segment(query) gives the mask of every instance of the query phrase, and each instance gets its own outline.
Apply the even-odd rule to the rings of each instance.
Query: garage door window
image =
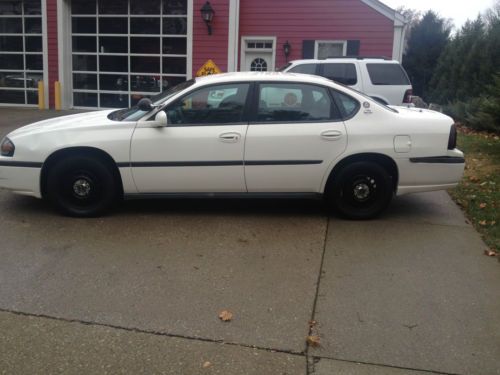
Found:
[[[26,105],[38,105],[38,82],[43,79],[43,56],[41,4],[41,0],[19,0],[17,1],[0,1],[0,103]]]
[[[188,30],[187,7],[187,0],[96,0],[73,0],[71,4],[73,83],[73,106],[78,107],[129,107],[134,105],[143,97],[150,97],[175,85],[186,80],[187,74],[187,34]]]

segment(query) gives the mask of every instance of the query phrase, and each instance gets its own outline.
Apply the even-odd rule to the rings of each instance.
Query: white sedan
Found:
[[[394,195],[444,189],[455,186],[463,174],[464,154],[456,148],[456,132],[451,118],[437,112],[412,108],[384,106],[358,92],[320,77],[298,74],[270,73],[229,73],[187,81],[151,99],[142,99],[138,106],[114,111],[108,110],[72,115],[38,122],[13,131],[1,143],[0,170],[0,186],[18,193],[47,199],[64,214],[84,217],[101,215],[121,198],[144,197],[324,197],[327,204],[348,218],[363,219],[375,217],[387,207]]]

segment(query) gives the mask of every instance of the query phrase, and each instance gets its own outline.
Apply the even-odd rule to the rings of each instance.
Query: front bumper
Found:
[[[41,165],[34,163],[26,163],[4,162],[4,160],[0,159],[0,188],[7,189],[19,194],[33,196],[41,199],[40,184]]]

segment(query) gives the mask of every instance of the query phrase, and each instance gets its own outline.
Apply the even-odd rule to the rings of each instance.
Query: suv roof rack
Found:
[[[352,55],[350,56],[343,56],[327,58],[326,58],[322,60],[341,59],[356,59],[358,60],[371,59],[393,60],[385,56],[356,56]]]

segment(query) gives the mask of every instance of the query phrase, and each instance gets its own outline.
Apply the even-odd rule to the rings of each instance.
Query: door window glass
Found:
[[[338,91],[332,89],[331,91],[334,98],[338,107],[339,107],[342,114],[342,118],[345,119],[353,117],[359,109],[360,105],[358,101],[347,95]]]
[[[322,87],[305,84],[287,83],[283,84],[272,83],[268,84],[261,84],[257,118],[257,122],[309,122],[331,120],[339,119],[341,116],[333,105],[326,89]]]
[[[300,64],[302,65],[298,65],[290,69],[289,72],[306,74],[310,74],[315,75],[316,73],[316,69],[317,65],[315,64]]]
[[[244,111],[249,85],[250,84],[233,84],[227,85],[211,86],[197,90],[178,101],[172,105],[166,110],[168,118],[169,124],[178,125],[215,125],[242,122]]]
[[[367,64],[367,69],[371,80],[374,85],[410,85],[410,82],[405,72],[402,67],[398,64],[389,64],[375,63]]]
[[[323,65],[323,76],[331,80],[347,85],[355,85],[357,82],[357,77],[355,65],[352,63],[328,63]]]

